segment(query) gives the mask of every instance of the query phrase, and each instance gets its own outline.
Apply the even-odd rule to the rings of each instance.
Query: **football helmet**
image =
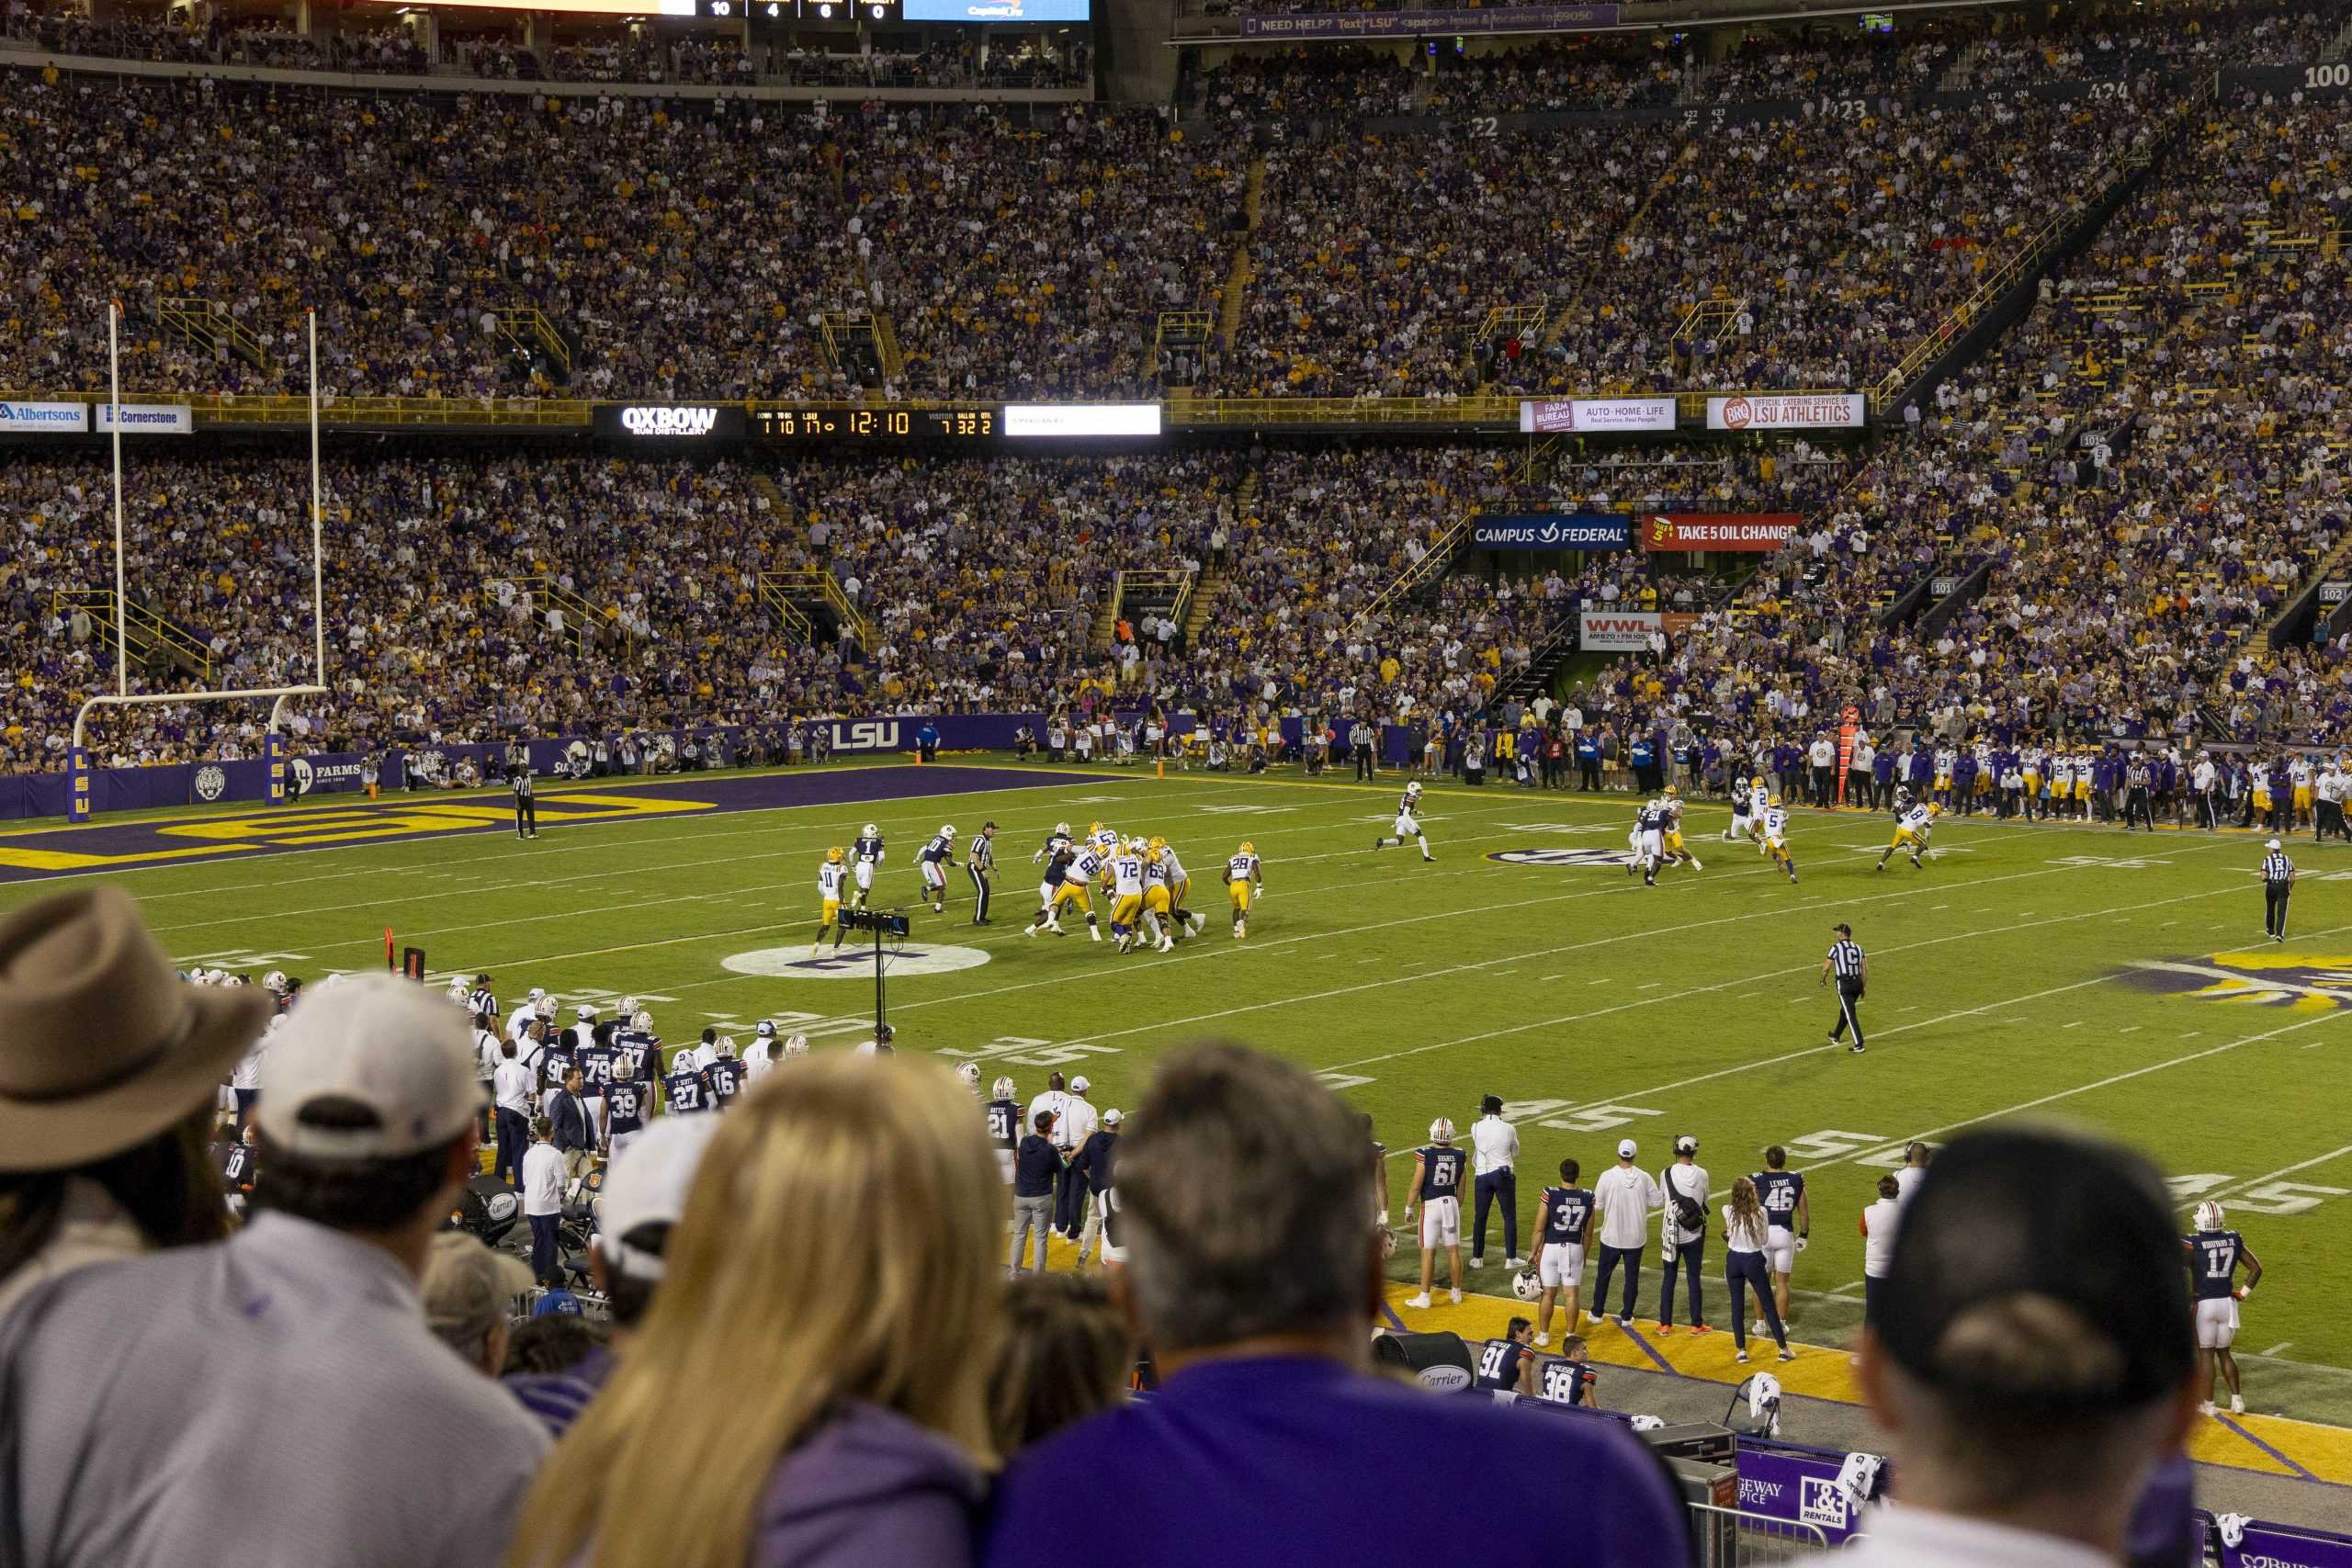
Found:
[[[1440,1117],[1430,1124],[1429,1135],[1432,1142],[1440,1144],[1450,1143],[1455,1135],[1455,1127],[1450,1119]]]
[[[1148,852],[1156,857],[1168,847],[1164,838],[1155,837],[1148,840],[1147,847]]]
[[[1679,790],[1676,786],[1669,784],[1664,789],[1664,797],[1669,800],[1679,799]]]
[[[837,846],[831,848],[827,851],[826,857],[828,863],[836,864],[842,863],[844,859],[844,852],[842,848]]]
[[[1417,797],[1422,794],[1424,788],[1419,780],[1408,782],[1406,795]]]
[[[1393,1258],[1398,1247],[1394,1228],[1386,1225],[1376,1227],[1381,1258],[1385,1260]]]
[[[953,840],[956,835],[956,829],[952,824],[944,824],[940,830],[940,836],[946,839]]]
[[[640,1010],[638,998],[634,995],[622,997],[617,1005],[617,1012],[625,1019],[633,1018]]]
[[[1254,855],[1254,846],[1250,841],[1245,840],[1238,845],[1238,852],[1244,855]]]
[[[1014,1080],[1008,1077],[1001,1077],[996,1079],[991,1087],[991,1094],[994,1099],[1001,1100],[1014,1100],[1018,1092]]]
[[[1774,794],[1769,796],[1768,803],[1769,807],[1779,808],[1783,805],[1781,795]]]
[[[469,988],[462,977],[453,977],[446,990],[449,999],[462,1005],[469,999]],[[265,987],[274,993],[282,992],[282,976],[275,971],[265,978]]]
[[[2195,1210],[2194,1222],[2196,1228],[2200,1232],[2219,1231],[2223,1228],[2225,1218],[2224,1209],[2218,1201],[2208,1200],[2199,1203]]]
[[[720,1035],[715,1043],[715,1049],[719,1056],[731,1058],[737,1055],[737,1046],[732,1035]]]
[[[1521,1301],[1531,1302],[1538,1300],[1543,1292],[1537,1271],[1531,1268],[1516,1273],[1512,1281],[1512,1291],[1515,1297]]]
[[[1054,830],[1055,835],[1065,839],[1070,836],[1070,825],[1066,821],[1059,821],[1055,824]]]
[[[1103,824],[1099,820],[1090,822],[1088,832],[1090,839],[1101,837],[1104,831]]]
[[[806,1056],[809,1051],[809,1043],[805,1035],[796,1034],[787,1038],[785,1046],[785,1054],[787,1058]]]
[[[981,1074],[978,1063],[967,1061],[957,1067],[957,1077],[964,1085],[972,1089],[977,1090],[979,1085]]]
[[[863,828],[862,836],[871,839],[879,837],[878,827],[872,823],[867,823]]]
[[[264,987],[274,993],[283,994],[288,987],[288,977],[282,970],[271,970],[265,975],[263,981]],[[453,994],[464,995],[468,988],[462,977],[455,977],[450,984]]]
[[[559,1010],[559,1000],[552,993],[542,997],[537,1005],[537,1013],[544,1020],[551,1021]]]
[[[650,1034],[653,1028],[653,1020],[649,1010],[640,1009],[632,1015],[630,1020],[633,1030],[638,1032]]]

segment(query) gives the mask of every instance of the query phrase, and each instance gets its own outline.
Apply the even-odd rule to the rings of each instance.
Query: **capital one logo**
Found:
[[[1747,397],[1736,395],[1727,399],[1723,405],[1722,417],[1725,428],[1736,430],[1746,428],[1751,422],[1753,415],[1752,406]]]
[[[718,409],[709,407],[631,407],[623,409],[620,417],[622,426],[633,435],[662,437],[682,436],[697,437],[709,434],[717,423]]]
[[[1801,1522],[1838,1529],[1848,1528],[1849,1507],[1845,1493],[1834,1479],[1802,1477],[1799,1511]]]
[[[831,726],[833,750],[847,751],[896,749],[899,744],[899,726],[897,720],[869,720],[846,723],[836,722]]]

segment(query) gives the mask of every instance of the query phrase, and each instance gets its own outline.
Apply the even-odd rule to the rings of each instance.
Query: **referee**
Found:
[[[972,924],[984,927],[992,923],[988,916],[992,889],[991,882],[994,866],[992,840],[997,825],[989,820],[968,845],[967,869],[975,889],[975,909]]]
[[[531,771],[526,761],[518,767],[511,764],[510,779],[514,792],[516,833],[518,838],[537,838],[536,813]]]
[[[1828,1034],[1832,1044],[1839,1041],[1849,1027],[1853,1036],[1849,1049],[1854,1055],[1865,1051],[1864,1036],[1857,1010],[1864,997],[1867,976],[1867,958],[1862,949],[1851,940],[1850,925],[1840,921],[1832,928],[1838,937],[1827,953],[1821,972],[1821,982],[1826,985],[1835,976],[1839,998],[1839,1015]]]
[[[2289,903],[2295,877],[2295,869],[2290,860],[2282,852],[2280,840],[2273,836],[2266,841],[2267,852],[2260,867],[2265,887],[2266,913],[2266,933],[2272,941],[2284,942]]]
[[[2149,832],[2154,829],[2150,796],[2150,770],[2144,756],[2135,751],[2128,763],[2126,773],[2126,801],[2124,814],[2124,830],[2131,830],[2136,823],[2143,823]]]

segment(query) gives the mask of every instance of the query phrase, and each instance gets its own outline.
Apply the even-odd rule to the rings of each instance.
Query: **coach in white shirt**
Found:
[[[1474,1167],[1476,1201],[1471,1268],[1481,1268],[1489,1204],[1499,1199],[1508,1268],[1516,1270],[1522,1265],[1517,1249],[1515,1163],[1519,1151],[1519,1137],[1515,1127],[1501,1118],[1502,1100],[1489,1093],[1482,1100],[1481,1117],[1473,1126]]]
[[[1677,1277],[1679,1272],[1686,1280],[1692,1335],[1709,1333],[1703,1312],[1702,1283],[1708,1206],[1712,1192],[1709,1173],[1694,1161],[1699,1140],[1686,1134],[1675,1139],[1676,1161],[1662,1173],[1662,1235],[1665,1272],[1657,1332],[1663,1335],[1673,1331]]]
[[[1069,1161],[1100,1127],[1100,1112],[1085,1097],[1091,1085],[1083,1075],[1071,1078],[1069,1090],[1063,1097],[1063,1109],[1056,1121],[1050,1139]],[[1086,1181],[1072,1175],[1063,1178],[1057,1201],[1056,1225],[1066,1236],[1076,1237],[1081,1234],[1090,1195]]]
[[[1647,1236],[1647,1215],[1661,1207],[1664,1198],[1655,1179],[1636,1167],[1637,1144],[1628,1137],[1618,1144],[1618,1163],[1597,1179],[1594,1187],[1594,1204],[1599,1224],[1599,1269],[1587,1321],[1596,1325],[1600,1322],[1611,1276],[1621,1261],[1627,1269],[1619,1322],[1622,1326],[1629,1326],[1637,1295],[1642,1251]]]
[[[1897,1175],[1883,1175],[1877,1179],[1877,1200],[1867,1206],[1860,1216],[1860,1233],[1865,1240],[1864,1322],[1866,1327],[1878,1321],[1881,1286],[1891,1269],[1895,1238],[1900,1222],[1902,1204],[1900,1182]]]
[[[538,1284],[550,1289],[562,1285],[560,1227],[564,1192],[568,1179],[564,1156],[552,1145],[552,1127],[544,1116],[532,1122],[533,1141],[522,1160],[524,1212],[532,1235],[532,1267]]]
[[[1899,1201],[1907,1203],[1914,1195],[1926,1172],[1932,1152],[1930,1145],[1921,1141],[1913,1141],[1905,1146],[1905,1164],[1894,1172],[1899,1190]]]
[[[529,1141],[528,1124],[537,1081],[537,1071],[522,1061],[514,1041],[503,1042],[501,1058],[493,1070],[492,1091],[496,1111],[498,1137],[494,1173],[512,1186],[521,1186],[521,1164]]]

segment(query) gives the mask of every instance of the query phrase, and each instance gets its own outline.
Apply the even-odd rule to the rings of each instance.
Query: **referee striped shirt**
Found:
[[[969,843],[967,867],[972,870],[982,873],[992,872],[994,867],[993,840],[984,835],[975,837]]]
[[[2282,884],[2290,881],[2294,874],[2292,863],[2283,852],[2274,851],[2266,854],[2261,865],[2261,874],[2267,884]]]
[[[1841,940],[1833,944],[1827,955],[1835,975],[1841,983],[1860,981],[1862,974],[1863,953],[1859,945],[1850,940]]]

